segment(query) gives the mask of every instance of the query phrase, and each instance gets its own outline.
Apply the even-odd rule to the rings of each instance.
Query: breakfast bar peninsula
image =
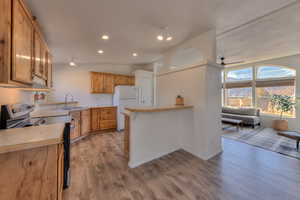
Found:
[[[182,148],[186,142],[187,137],[186,133],[193,133],[193,106],[168,106],[164,107],[138,107],[126,108],[124,113],[125,115],[125,125],[124,150],[129,162],[129,167],[133,168],[150,161],[173,152]]]

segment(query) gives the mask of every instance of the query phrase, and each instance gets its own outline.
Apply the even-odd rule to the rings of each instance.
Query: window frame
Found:
[[[290,85],[295,87],[294,92],[295,90],[295,94],[294,97],[296,97],[296,80],[297,72],[295,68],[285,66],[270,64],[261,64],[259,65],[253,65],[249,66],[248,64],[247,66],[231,67],[225,68],[223,71],[224,75],[223,76],[222,91],[223,97],[222,102],[223,106],[228,106],[226,91],[227,89],[236,88],[240,88],[240,86],[246,87],[252,87],[252,107],[257,108],[257,104],[258,100],[257,98],[256,89],[263,86],[256,86],[264,83],[272,86],[267,86],[270,87],[276,87],[276,82],[278,83],[285,84],[290,84]],[[286,68],[295,71],[295,76],[285,77],[263,78],[258,78],[258,71],[259,67],[264,67],[262,66],[267,67],[269,66],[272,67]],[[248,68],[252,68],[252,80],[230,81],[227,80],[227,75],[229,71],[232,71],[242,69],[246,69]],[[262,115],[271,116],[279,116],[276,114],[269,114],[262,113]],[[292,117],[287,117],[290,118],[295,118],[296,116],[296,112],[294,112],[294,116]],[[272,85],[272,81],[274,81],[274,85]]]

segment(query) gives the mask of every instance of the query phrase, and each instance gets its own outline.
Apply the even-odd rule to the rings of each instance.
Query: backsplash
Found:
[[[34,93],[30,91],[24,91],[19,89],[13,88],[0,88],[0,105],[7,104],[25,103],[29,104],[33,104],[34,102],[33,95]]]

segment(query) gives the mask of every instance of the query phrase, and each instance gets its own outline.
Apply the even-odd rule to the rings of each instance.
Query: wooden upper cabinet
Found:
[[[104,75],[103,80],[103,93],[109,94],[113,94],[114,92],[114,75],[110,74],[104,74],[103,77]]]
[[[135,80],[134,76],[119,75],[115,75],[115,86],[120,85],[134,85],[134,78]]]
[[[134,86],[135,84],[135,77],[134,76],[130,76],[129,79],[129,85],[130,85]]]
[[[33,54],[32,56],[33,48],[33,26],[30,17],[20,1],[16,0],[13,4],[13,22],[12,45],[12,80],[15,81],[30,84],[32,83],[32,64]]]
[[[48,73],[47,64],[48,49],[46,44],[43,40],[42,44],[41,53],[41,62],[40,71],[42,75],[41,78],[45,80],[47,80],[47,71]]]
[[[92,72],[90,73],[91,77],[91,93],[103,93],[103,85],[104,75],[103,77],[102,73],[94,72]]]
[[[30,12],[25,5],[23,0],[1,0],[0,3],[0,84],[7,84],[11,86],[16,86],[27,87],[32,85],[33,76],[37,76],[45,80],[48,86],[49,69],[47,61],[49,50],[43,36],[37,23],[33,18]]]
[[[11,60],[11,31],[12,17],[11,19],[12,14],[11,12],[12,8],[12,4],[11,0],[1,0],[0,3],[0,81],[6,83],[8,83],[10,78]]]
[[[47,86],[48,88],[52,88],[53,86],[53,67],[52,56],[48,51],[47,54],[47,59],[46,57],[47,63]]]
[[[115,86],[122,85],[134,85],[134,76],[130,76],[113,74],[108,73],[94,72],[90,72],[91,74],[91,93],[100,93],[113,94]]]
[[[41,45],[42,45],[41,39],[38,33],[36,32],[34,32],[34,75],[41,77],[42,77],[42,74],[40,69],[41,65],[41,57],[42,59],[41,51],[41,47],[42,49]]]
[[[34,75],[35,75],[42,79],[47,80],[47,70],[48,72],[47,65],[47,56],[48,52],[46,44],[42,38],[42,37],[38,30],[35,30],[34,35]]]

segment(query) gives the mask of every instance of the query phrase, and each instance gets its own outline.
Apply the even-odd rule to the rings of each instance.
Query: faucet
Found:
[[[65,107],[68,107],[68,98],[69,96],[73,99],[71,99],[72,103],[74,100],[74,96],[72,94],[68,93],[65,95]]]

